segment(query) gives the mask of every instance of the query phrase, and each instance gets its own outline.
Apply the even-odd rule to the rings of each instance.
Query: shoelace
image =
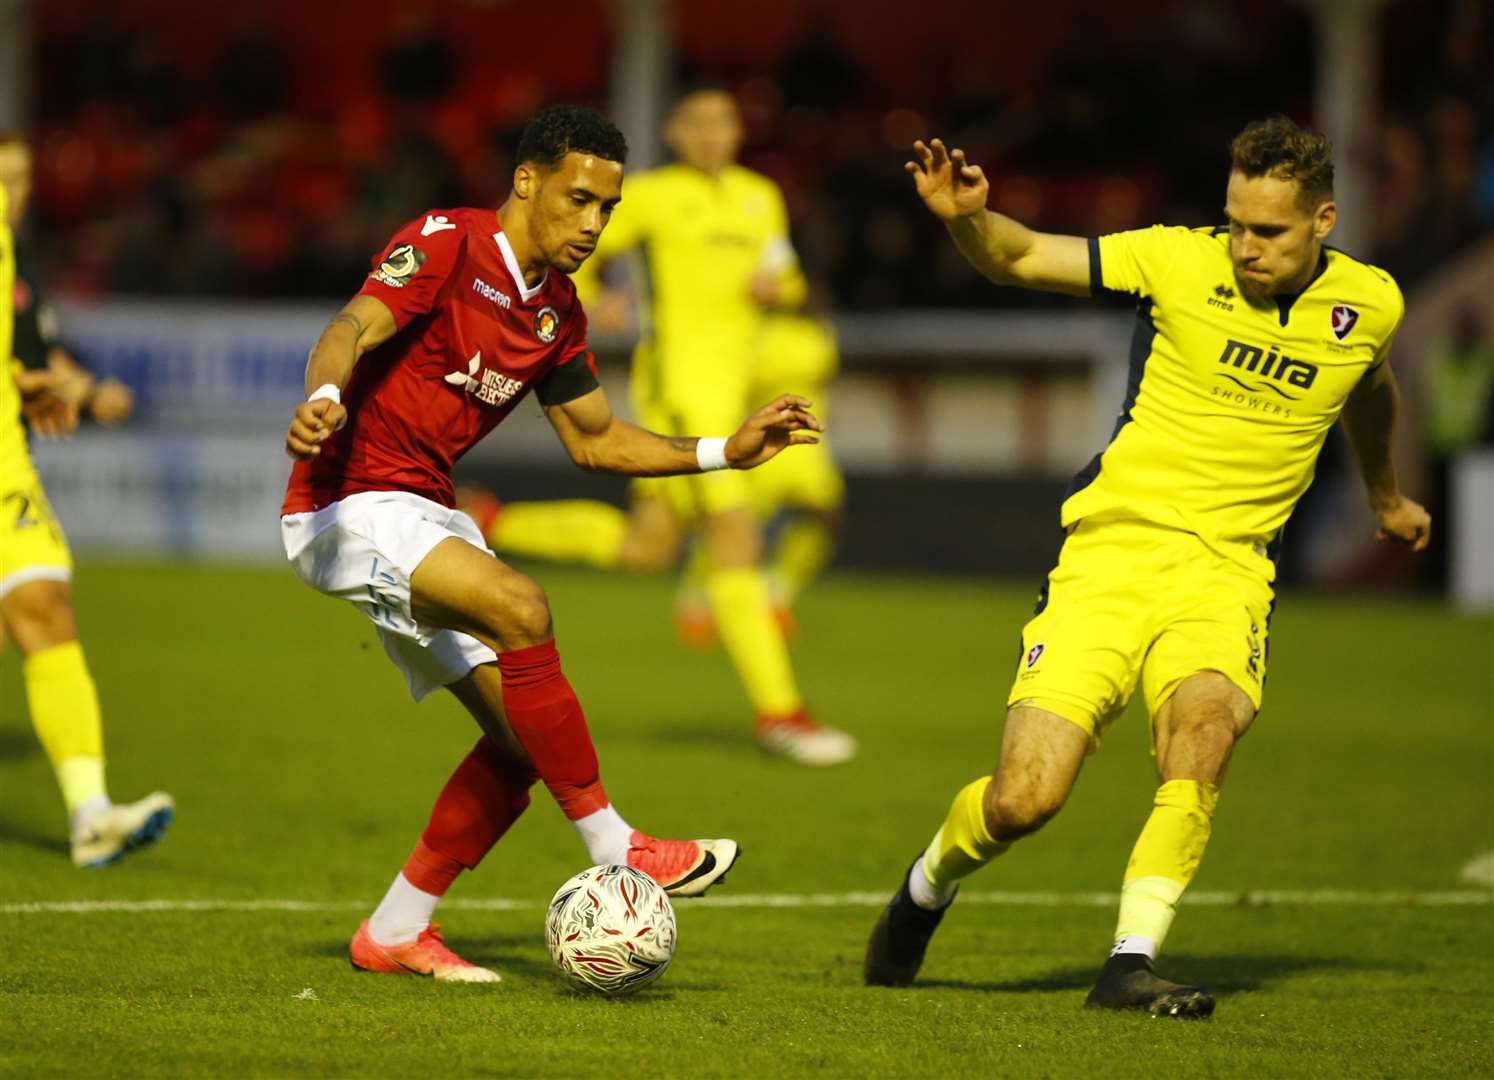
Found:
[[[698,855],[698,847],[693,841],[661,840],[641,834],[635,834],[643,843],[630,843],[630,852],[640,852],[647,865],[639,868],[644,869],[657,879],[658,874],[667,875],[670,880],[692,867]]]
[[[465,967],[475,966],[464,960],[444,945],[444,939],[441,933],[439,924],[432,923],[419,935],[417,942],[433,950],[440,959],[458,966]]]

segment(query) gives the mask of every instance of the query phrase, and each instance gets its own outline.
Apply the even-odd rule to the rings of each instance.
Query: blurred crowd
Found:
[[[193,16],[223,23],[206,56],[183,57],[147,25],[118,14],[131,5],[100,5],[94,17],[49,22],[43,4],[36,71],[36,220],[50,285],[74,294],[337,298],[353,291],[371,255],[400,223],[429,206],[498,205],[506,190],[518,129],[538,104],[555,97],[606,104],[607,63],[566,64],[518,49],[496,50],[485,63],[455,22],[428,17],[423,7],[372,4],[357,9],[380,24],[329,95],[299,65],[293,28],[236,14]],[[911,139],[935,133],[963,147],[992,177],[993,205],[1039,228],[1088,234],[1155,223],[1206,224],[1217,221],[1229,137],[1249,119],[1280,110],[1310,121],[1314,36],[1300,7],[1188,3],[1177,18],[1153,19],[1125,49],[1075,19],[1065,37],[1047,41],[1030,77],[1013,80],[978,42],[948,34],[943,53],[921,57],[912,83],[895,69],[897,27],[889,21],[883,49],[851,48],[838,22],[810,13],[767,63],[716,57],[681,33],[680,71],[724,79],[739,94],[749,134],[744,160],[784,185],[802,258],[842,310],[1044,303],[1038,294],[984,288],[921,212],[901,167]],[[1479,5],[1450,1],[1394,4],[1388,9],[1376,159],[1375,252],[1363,252],[1411,283],[1494,222],[1494,18],[1468,19]],[[611,40],[604,6],[586,47],[604,59]],[[517,6],[494,0],[468,17],[513,21]]]

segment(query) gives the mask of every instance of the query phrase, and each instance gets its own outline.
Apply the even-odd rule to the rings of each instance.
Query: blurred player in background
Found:
[[[722,87],[698,86],[681,95],[671,114],[664,135],[678,162],[630,177],[624,202],[597,250],[597,264],[634,252],[643,264],[635,278],[646,294],[640,309],[641,334],[630,371],[635,414],[648,428],[675,433],[718,429],[742,413],[752,399],[767,313],[796,311],[805,301],[806,285],[790,240],[783,198],[773,181],[735,163],[744,133],[735,99]],[[752,486],[742,473],[636,481],[628,516],[605,503],[580,500],[498,506],[494,500],[469,494],[469,505],[496,551],[640,571],[658,571],[675,565],[690,527],[698,527],[705,554],[700,573],[715,627],[756,713],[756,735],[763,748],[805,765],[833,765],[848,761],[857,751],[852,736],[814,721],[800,692],[765,570],[764,533]],[[822,562],[826,540],[801,545],[790,558]],[[823,461],[799,466],[783,460],[771,466],[825,471]]]
[[[307,361],[308,400],[298,408],[285,444],[295,459],[283,508],[282,530],[287,556],[304,582],[329,595],[350,601],[368,616],[417,701],[444,686],[470,711],[485,733],[442,791],[425,832],[385,897],[352,939],[350,956],[357,968],[473,982],[497,981],[497,974],[468,963],[446,948],[430,917],[461,870],[474,868],[529,804],[529,787],[540,778],[576,829],[594,864],[624,863],[651,875],[673,896],[697,896],[722,879],[739,854],[733,840],[661,841],[630,827],[607,798],[583,711],[561,667],[546,596],[536,583],[493,557],[472,520],[455,507],[450,467],[533,391],[574,463],[587,469],[633,476],[657,476],[759,466],[790,445],[810,444],[820,426],[801,399],[786,394],[748,418],[730,438],[662,437],[615,417],[595,377],[587,347],[587,321],[568,276],[590,257],[620,197],[626,146],[618,129],[593,110],[562,106],[543,110],[522,133],[511,195],[497,211],[464,208],[428,211],[399,230],[358,293],[325,330]]]
[[[793,608],[801,594],[822,574],[832,560],[843,512],[846,485],[826,440],[746,475],[755,509],[767,535],[766,577],[777,620],[790,639],[798,630]],[[748,399],[756,400],[773,392],[771,388],[788,388],[814,402],[816,417],[829,426],[829,385],[838,371],[838,348],[832,323],[818,311],[822,305],[812,303],[801,310],[766,311],[752,369],[753,386]],[[697,532],[684,568],[676,603],[677,626],[686,643],[703,648],[715,645],[718,639],[707,586],[711,565],[708,551]]]
[[[134,395],[127,385],[115,378],[97,378],[66,349],[61,340],[57,314],[47,301],[37,259],[26,233],[18,231],[15,236],[14,338],[12,355],[28,369],[56,372],[58,391],[84,415],[107,427],[126,421],[134,410]],[[33,174],[33,159],[28,144],[18,135],[0,133],[0,182],[17,195],[13,200],[12,213],[18,223],[23,217]]]
[[[1185,1017],[1209,1015],[1215,1004],[1209,992],[1156,977],[1152,964],[1205,849],[1226,765],[1261,705],[1275,572],[1274,552],[1292,509],[1311,481],[1318,452],[1340,413],[1383,537],[1423,549],[1431,526],[1425,510],[1400,492],[1390,454],[1399,391],[1386,357],[1403,314],[1402,294],[1387,274],[1323,244],[1337,219],[1328,141],[1281,117],[1250,125],[1233,141],[1223,227],[1197,229],[1158,227],[1090,239],[1037,233],[987,208],[988,184],[981,170],[935,139],[907,167],[921,196],[970,263],[994,283],[1085,296],[1112,290],[1138,299],[1129,391],[1109,446],[1076,477],[1060,513],[1067,538],[1023,637],[996,770],[964,788],[877,923],[866,951],[865,980],[872,985],[908,985],[919,971],[927,944],[965,877],[1044,824],[1063,807],[1087,754],[1142,683],[1161,786],[1126,869],[1114,947],[1086,1004]]]
[[[105,779],[101,715],[97,692],[77,636],[70,585],[72,566],[71,553],[31,463],[17,390],[51,396],[52,407],[28,408],[25,415],[38,434],[67,434],[76,426],[79,410],[94,400],[92,381],[59,350],[58,362],[24,366],[14,357],[19,346],[33,361],[38,338],[43,338],[27,280],[17,278],[13,236],[25,209],[30,187],[30,154],[24,142],[13,136],[0,136],[0,355],[4,369],[0,374],[0,627],[21,653],[30,716],[56,774],[69,817],[72,861],[79,866],[104,866],[157,839],[173,819],[173,801],[160,791],[136,803],[116,805],[108,797]],[[128,414],[128,392],[112,403]],[[27,288],[26,303],[15,305],[18,289]]]

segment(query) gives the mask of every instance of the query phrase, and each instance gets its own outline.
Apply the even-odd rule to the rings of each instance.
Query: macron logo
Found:
[[[512,302],[510,297],[479,278],[473,278],[473,291],[495,303],[505,310],[510,309]]]
[[[421,230],[421,236],[428,236],[444,230],[455,229],[456,225],[443,215],[428,215]]]

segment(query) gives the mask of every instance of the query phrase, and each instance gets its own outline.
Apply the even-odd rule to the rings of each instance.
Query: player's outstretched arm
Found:
[[[1371,508],[1377,516],[1379,524],[1378,538],[1393,540],[1410,546],[1414,552],[1423,550],[1428,545],[1431,519],[1424,507],[1400,493],[1392,458],[1392,437],[1399,400],[1398,386],[1388,362],[1382,362],[1376,369],[1366,374],[1350,396],[1342,412],[1342,423],[1367,488]]]
[[[603,390],[599,388],[569,402],[546,408],[546,414],[574,463],[586,470],[633,476],[663,476],[700,472],[720,468],[751,469],[771,459],[788,446],[814,444],[823,427],[809,410],[811,402],[793,395],[783,395],[752,414],[730,438],[662,437],[615,416]]]
[[[948,150],[937,137],[926,144],[920,140],[913,143],[914,159],[904,165],[927,208],[944,222],[961,253],[979,272],[997,284],[1085,296],[1090,294],[1089,246],[1085,238],[1037,232],[1008,217],[986,209],[990,186],[980,166],[969,165],[961,149]]]
[[[21,400],[21,413],[37,436],[53,438],[69,436],[76,430],[79,420],[79,406],[73,395],[69,393],[65,378],[47,369],[33,370],[17,367],[13,374]],[[0,365],[0,377],[9,377],[4,368]]]
[[[309,354],[305,380],[309,400],[299,405],[288,429],[285,446],[289,456],[305,461],[320,454],[320,444],[346,423],[347,413],[340,399],[355,364],[362,355],[388,340],[398,330],[393,315],[381,301],[371,296],[357,295],[328,324]]]

